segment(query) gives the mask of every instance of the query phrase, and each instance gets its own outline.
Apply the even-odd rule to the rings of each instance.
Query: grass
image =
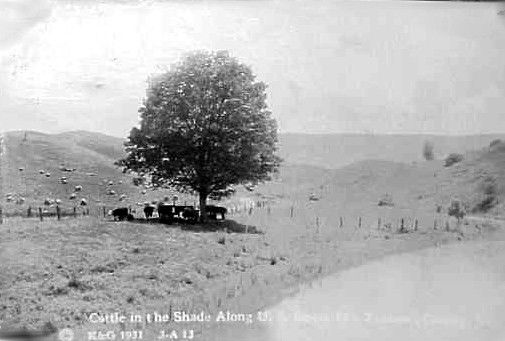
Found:
[[[59,327],[86,328],[86,317],[92,312],[108,313],[113,312],[136,313],[182,309],[195,312],[202,310],[212,312],[227,308],[233,308],[239,311],[254,311],[277,301],[303,282],[392,253],[412,250],[445,241],[458,240],[459,235],[451,231],[433,231],[426,227],[417,232],[400,234],[385,230],[372,231],[369,227],[357,231],[350,225],[340,229],[332,225],[322,225],[318,228],[303,226],[300,219],[287,226],[265,226],[264,234],[227,233],[214,227],[209,233],[197,225],[191,229],[165,225],[106,221],[92,217],[81,217],[77,219],[68,218],[58,221],[47,219],[43,222],[23,219],[9,219],[2,227],[0,234],[0,284],[0,319],[13,328],[42,329],[49,324]],[[269,215],[265,210],[256,210],[253,216],[237,216],[237,220],[254,220],[259,222],[262,215],[276,225],[283,211],[279,208]]]
[[[127,203],[158,199],[166,194],[159,192],[140,193],[141,189],[132,186],[112,165],[118,150],[79,138],[63,144],[53,136],[29,134],[29,143],[23,144],[21,134],[10,134],[8,138],[8,150],[2,164],[4,192],[22,193],[28,200],[22,208],[10,203],[4,205],[6,212],[24,211],[27,205],[38,205],[45,197],[66,196],[69,189],[58,183],[60,162],[78,170],[69,175],[69,186],[84,185],[82,195],[101,200],[100,204],[90,199],[91,216],[57,219],[48,217],[42,221],[7,217],[0,229],[0,320],[14,328],[41,329],[71,327],[83,330],[89,327],[85,317],[92,312],[108,313],[117,311],[127,313],[164,312],[178,310],[214,312],[228,307],[243,312],[251,312],[265,307],[294,292],[301,283],[393,253],[409,251],[442,243],[475,238],[494,228],[479,221],[467,221],[458,226],[445,215],[446,206],[454,195],[471,201],[482,180],[492,175],[498,184],[505,183],[503,156],[499,151],[470,157],[446,170],[440,161],[424,162],[412,165],[382,161],[365,161],[337,170],[324,170],[314,167],[289,166],[282,169],[280,178],[255,190],[258,196],[272,198],[271,206],[255,209],[251,215],[242,212],[229,217],[234,220],[210,226],[170,226],[141,222],[111,222],[103,219],[99,204],[115,207],[126,204],[105,196],[104,180],[114,179],[116,193],[128,193]],[[378,206],[385,192],[391,196],[395,206]],[[41,178],[37,171],[42,168],[51,172],[55,177]],[[307,200],[312,192],[319,197],[319,202]],[[502,188],[498,186],[496,196],[503,199]],[[19,165],[24,166],[24,178],[19,176]],[[398,234],[401,218],[406,229]],[[87,172],[97,172],[97,178],[88,176]],[[413,231],[417,219],[418,231]]]

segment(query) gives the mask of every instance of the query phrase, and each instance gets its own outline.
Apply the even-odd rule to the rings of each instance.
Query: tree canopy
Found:
[[[127,157],[119,162],[126,170],[152,176],[152,182],[160,186],[169,186],[183,192],[199,193],[201,214],[204,218],[207,197],[220,198],[232,193],[236,184],[255,184],[270,179],[270,174],[278,169],[280,159],[276,154],[277,124],[266,104],[266,84],[257,80],[251,69],[229,55],[226,51],[212,52],[198,51],[188,55],[179,63],[172,66],[170,71],[150,79],[147,91],[147,96],[139,110],[140,116],[140,126],[132,129],[126,145]]]

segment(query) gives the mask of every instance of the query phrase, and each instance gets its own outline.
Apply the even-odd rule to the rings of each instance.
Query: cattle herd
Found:
[[[175,195],[171,201],[167,196],[163,201],[156,201],[141,203],[137,203],[137,206],[143,207],[143,212],[146,219],[158,218],[160,222],[167,223],[177,222],[188,223],[193,223],[199,220],[200,215],[200,211],[196,206],[176,205],[178,199]],[[240,198],[238,202],[234,203],[230,203],[228,208],[212,205],[207,205],[206,209],[208,220],[225,220],[227,213],[234,214],[242,211],[251,213],[255,206],[261,207],[265,205],[265,201],[259,201],[256,203],[250,199]],[[109,211],[108,214],[113,217],[115,221],[134,220],[137,211],[130,206],[126,207],[122,206]],[[88,206],[88,199],[82,197],[85,188],[81,185],[75,185],[68,198],[73,201],[74,211],[74,216],[78,204],[83,207]],[[76,168],[71,168],[67,167],[62,164],[58,170],[67,174],[61,174],[57,181],[61,184],[68,186],[70,173],[78,172]],[[7,193],[6,197],[6,201],[15,203],[19,205],[23,205],[27,199],[14,193]],[[62,204],[62,200],[58,199],[53,199],[48,197],[43,201],[43,205],[47,208],[56,207],[57,211]],[[106,187],[106,194],[112,196],[117,195],[113,188],[115,182],[109,179],[103,179],[102,185]],[[42,177],[52,178],[52,174],[44,169],[39,169],[38,172]],[[125,202],[128,198],[126,194],[121,194],[118,198],[118,202]],[[141,192],[143,195],[148,194],[146,188],[150,188],[151,184],[143,184],[145,188]],[[98,176],[98,173],[87,173],[85,175],[92,176]],[[19,171],[25,173],[25,167],[19,167]],[[31,205],[27,210],[31,213]],[[107,212],[104,206],[104,216]],[[116,183],[123,184],[121,180]],[[42,212],[47,213],[46,208]],[[79,201],[76,200],[81,197]]]
[[[154,217],[155,210],[157,212],[160,222],[167,223],[179,222],[188,223],[196,223],[200,215],[200,211],[193,206],[169,204],[164,202],[154,206],[150,204],[145,204],[143,211],[146,219],[148,220]],[[127,207],[121,207],[109,211],[109,215],[113,217],[115,221],[122,221],[126,220],[130,221],[134,219],[133,210]],[[207,215],[210,220],[224,220],[226,217],[227,209],[223,207],[211,205],[207,205],[206,208]]]

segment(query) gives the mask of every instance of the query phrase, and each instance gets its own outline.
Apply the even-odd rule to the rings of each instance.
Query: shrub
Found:
[[[502,143],[502,140],[500,139],[494,139],[494,140],[490,142],[489,147],[491,148],[497,145]]]
[[[465,208],[463,204],[460,200],[454,199],[453,199],[448,209],[448,215],[454,217],[458,219],[458,221],[462,219],[466,214],[466,212]]]
[[[378,206],[394,206],[393,199],[391,195],[387,193],[386,193],[379,199]]]
[[[423,147],[423,156],[425,159],[425,160],[429,161],[434,159],[434,154],[433,150],[434,148],[432,143],[428,141],[425,141]]]
[[[474,208],[471,210],[474,212],[484,212],[484,213],[488,211],[496,205],[498,201],[496,197],[497,196],[491,195],[486,195],[483,200],[476,204]]]
[[[454,164],[461,162],[464,158],[462,154],[454,153],[452,153],[446,157],[445,162],[445,167],[448,167],[453,165]]]
[[[492,176],[487,176],[483,181],[481,185],[482,191],[483,191],[485,195],[496,195],[498,191],[497,179]]]
[[[483,181],[480,186],[484,196],[480,202],[479,202],[473,207],[472,212],[486,212],[495,206],[498,202],[497,193],[498,195],[498,186],[496,178],[492,176],[487,176]]]
[[[489,150],[490,152],[497,151],[505,151],[505,141],[498,139],[494,139],[496,140],[491,141],[489,145]]]

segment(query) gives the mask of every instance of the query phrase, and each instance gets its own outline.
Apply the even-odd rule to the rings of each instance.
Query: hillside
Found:
[[[75,131],[52,135],[31,131],[27,132],[25,141],[25,132],[18,131],[3,134],[4,153],[1,157],[1,182],[3,189],[2,204],[6,213],[23,213],[30,206],[34,208],[43,207],[45,199],[62,200],[61,208],[70,212],[84,197],[88,202],[93,215],[100,214],[102,205],[108,208],[133,205],[140,203],[158,201],[166,197],[178,196],[181,203],[191,204],[198,201],[195,196],[185,195],[168,190],[161,190],[134,186],[131,175],[125,174],[113,164],[125,155],[122,139],[101,134],[83,131]],[[276,181],[272,182],[271,190],[264,192],[268,194],[288,193],[293,190],[293,186],[285,187],[285,183],[297,183],[296,190],[311,188],[314,182],[319,183],[329,171],[317,167],[302,165],[284,165]],[[14,199],[21,197],[27,200],[22,205],[16,204],[15,200],[7,202],[5,197],[10,193]],[[239,188],[236,198],[249,197],[254,194]],[[74,199],[70,199],[76,185],[84,188]],[[62,176],[67,178],[67,184],[60,183]],[[71,172],[65,171],[65,168],[76,170]],[[107,194],[111,190],[115,191],[114,195]],[[124,194],[126,198],[121,201],[120,196]]]
[[[333,171],[331,176],[318,191],[321,200],[312,206],[329,220],[337,221],[337,216],[346,215],[357,221],[358,217],[374,222],[379,218],[398,222],[400,218],[411,219],[418,219],[421,225],[432,226],[435,218],[446,216],[448,206],[453,199],[462,200],[469,215],[482,215],[503,216],[505,197],[505,143],[501,142],[490,148],[483,148],[477,151],[470,151],[464,154],[464,160],[447,168],[443,161],[423,161],[409,164],[389,161],[369,160],[361,161]],[[378,206],[379,200],[388,197],[392,200],[392,206]],[[308,193],[304,197],[300,197],[299,201],[306,200]],[[436,212],[437,206],[441,206],[441,212]]]
[[[113,164],[123,156],[122,140],[104,135],[85,132],[73,132],[56,135],[50,135],[34,132],[28,132],[26,142],[24,132],[11,132],[4,135],[4,154],[2,158],[3,195],[12,194],[14,198],[21,197],[26,198],[26,203],[18,206],[14,201],[2,203],[6,212],[25,210],[28,206],[37,207],[43,206],[44,200],[48,198],[54,200],[59,198],[62,202],[61,206],[66,210],[78,205],[81,199],[86,199],[95,215],[97,206],[117,207],[126,203],[134,205],[139,202],[159,200],[166,195],[174,195],[168,191],[155,192],[149,189],[146,194],[142,194],[143,188],[133,186],[131,176],[122,173],[120,169]],[[82,186],[83,190],[76,193],[77,197],[73,200],[69,199],[74,190],[75,186]],[[126,193],[125,203],[120,203],[119,196]],[[67,184],[60,183],[62,177],[67,177]],[[108,190],[113,190],[116,195],[108,195]],[[64,171],[65,167],[76,171]],[[186,197],[182,200],[191,200]]]
[[[396,136],[353,135],[306,135],[288,134],[280,136],[280,154],[285,160],[280,172],[272,181],[261,186],[253,193],[240,190],[235,198],[259,195],[275,196],[293,202],[304,202],[312,192],[328,199],[316,205],[331,205],[335,207],[361,207],[366,204],[371,215],[377,215],[377,201],[385,194],[391,195],[400,207],[410,210],[433,211],[436,205],[446,205],[451,197],[461,197],[473,208],[483,200],[483,182],[486,177],[497,183],[497,200],[501,198],[505,181],[505,156],[502,148],[486,149],[490,141],[500,136],[494,135],[452,137],[412,135]],[[177,194],[167,190],[144,189],[133,185],[131,176],[122,173],[113,163],[124,155],[122,139],[101,134],[81,131],[75,131],[56,135],[28,132],[26,142],[24,132],[12,132],[4,135],[5,152],[2,158],[3,193],[26,198],[26,203],[21,205],[3,200],[6,212],[22,212],[29,206],[40,207],[46,198],[62,200],[62,207],[70,209],[77,204],[81,198],[87,199],[93,212],[98,212],[100,206],[116,207],[157,200]],[[448,168],[444,167],[442,161],[425,162],[421,160],[422,145],[426,139],[434,144],[437,159],[451,152],[466,152],[465,161]],[[84,187],[75,200],[69,200],[77,184]],[[179,195],[181,202],[193,203],[196,197]],[[67,184],[59,183],[62,176],[69,178]],[[128,196],[122,203],[118,198],[121,194]],[[61,171],[60,167],[76,170],[72,172]],[[496,207],[491,213],[496,213],[500,206],[498,201]],[[116,195],[106,194],[111,188]]]
[[[425,141],[433,142],[435,157],[442,160],[448,153],[456,152],[462,153],[471,150],[478,150],[488,145],[492,140],[505,138],[505,134],[474,135],[466,136],[413,135],[383,135],[361,134],[280,134],[280,154],[288,163],[297,164],[308,164],[328,168],[338,168],[359,161],[371,159],[404,162],[422,161],[422,148]]]

